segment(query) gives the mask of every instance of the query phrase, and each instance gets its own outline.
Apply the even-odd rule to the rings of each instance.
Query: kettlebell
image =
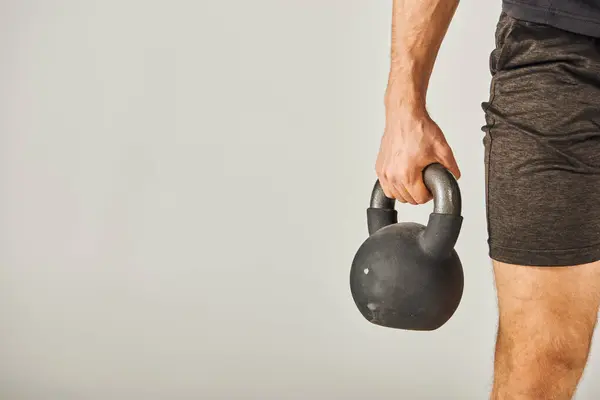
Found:
[[[452,173],[438,163],[432,163],[423,170],[423,181],[433,197],[434,208],[426,226],[413,222],[398,222],[395,200],[386,197],[378,180],[372,190],[370,206],[367,210],[367,221],[369,236],[358,249],[352,263],[350,274],[350,287],[353,299],[360,313],[371,323],[384,327],[416,331],[432,331],[438,329],[450,319],[458,307],[463,295],[464,279],[462,264],[454,247],[459,235],[463,218],[461,214],[461,197],[458,184]]]

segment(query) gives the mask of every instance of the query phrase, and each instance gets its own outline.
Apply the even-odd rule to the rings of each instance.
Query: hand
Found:
[[[423,182],[423,169],[431,163],[437,162],[446,167],[458,180],[461,174],[451,149],[438,125],[424,112],[409,112],[394,110],[387,113],[385,133],[382,138],[376,165],[376,172],[385,195],[402,203],[421,204],[428,202],[433,197]]]

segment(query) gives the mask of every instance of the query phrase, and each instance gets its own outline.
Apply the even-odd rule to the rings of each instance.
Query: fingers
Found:
[[[405,198],[406,191],[401,185],[397,185],[390,182],[385,173],[379,173],[379,181],[384,193],[388,198],[395,199],[402,203],[407,203],[408,201],[406,197]]]
[[[422,179],[409,186],[403,182],[403,180],[395,175],[389,175],[385,173],[380,173],[379,178],[380,184],[385,194],[388,198],[392,198],[402,203],[408,203],[414,205],[422,204],[425,203],[431,199],[430,193],[425,186]]]
[[[405,186],[400,183],[395,183],[394,186],[404,200],[403,202],[405,203],[409,203],[413,205],[416,205],[417,203]]]
[[[385,195],[402,203],[409,203],[415,205],[427,203],[434,197],[426,186],[423,180],[423,169],[432,163],[437,162],[441,164],[451,172],[457,180],[461,177],[461,173],[453,153],[440,130],[435,124],[430,124],[428,129],[419,135],[414,133],[410,134],[384,134],[376,164],[376,172]],[[422,124],[413,129],[423,129]]]
[[[427,189],[421,176],[410,186],[408,188],[409,193],[416,203],[413,204],[424,204],[431,200],[432,198],[431,192]]]
[[[417,161],[413,164],[405,163],[399,164],[388,162],[379,162],[376,167],[376,172],[385,195],[389,198],[394,199],[402,203],[408,203],[414,205],[424,204],[432,200],[433,196],[425,184],[423,178],[423,171],[426,166],[434,162],[438,162],[448,169],[457,179],[460,177],[460,172],[455,159],[451,150],[448,146],[441,145],[436,147],[428,158]]]
[[[406,177],[401,181],[403,182],[402,187],[405,192],[405,197],[409,203],[415,205],[424,204],[428,202],[431,198],[431,194],[425,185],[423,179],[422,174],[423,168],[416,168],[411,171],[411,175]]]

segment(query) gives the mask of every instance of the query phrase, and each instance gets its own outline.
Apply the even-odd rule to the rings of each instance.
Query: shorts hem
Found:
[[[509,248],[491,245],[489,249],[489,255],[492,260],[509,264],[525,266],[542,267],[557,267],[574,266],[591,263],[600,260],[600,245],[575,249],[559,250],[537,250]]]

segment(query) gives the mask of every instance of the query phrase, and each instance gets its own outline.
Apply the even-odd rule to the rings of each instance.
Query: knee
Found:
[[[571,337],[562,339],[543,341],[539,343],[537,349],[533,349],[531,363],[541,372],[548,375],[562,375],[566,373],[577,372],[583,371],[587,363],[590,346],[588,342],[583,336],[579,337]],[[527,356],[521,361],[527,362]],[[569,342],[563,342],[563,340],[569,340]]]
[[[508,343],[506,355],[512,370],[516,373],[521,373],[535,378],[536,376],[547,377],[573,372],[579,372],[584,369],[588,359],[593,331],[592,327],[570,326],[557,326],[547,325],[541,329],[531,330],[526,328],[509,338],[503,340]]]
[[[498,359],[502,366],[496,371],[497,381],[503,383],[495,389],[498,396],[524,396],[523,398],[552,398],[551,394],[557,392],[571,393],[582,374],[587,362],[591,339],[591,335],[588,331],[564,328],[557,330],[550,329],[541,331],[522,330],[518,334],[500,331],[498,338]]]

